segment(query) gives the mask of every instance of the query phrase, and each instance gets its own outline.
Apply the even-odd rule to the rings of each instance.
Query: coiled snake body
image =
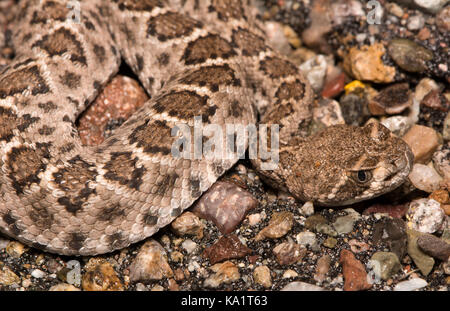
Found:
[[[268,46],[259,23],[247,1],[233,0],[190,1],[128,0],[92,0],[79,2],[78,20],[73,18],[73,1],[47,0],[24,0],[19,2],[11,29],[15,58],[0,74],[0,231],[36,248],[67,255],[89,255],[110,252],[146,238],[168,224],[191,204],[237,161],[237,156],[230,159],[190,159],[172,157],[171,148],[176,138],[171,135],[171,129],[180,122],[192,126],[195,116],[201,116],[204,124],[252,124],[257,122],[280,125],[279,165],[274,171],[259,170],[263,160],[253,160],[255,167],[272,186],[289,191],[300,200],[309,200],[326,205],[348,204],[382,194],[400,185],[409,173],[412,157],[410,148],[381,125],[371,124],[361,128],[341,125],[331,127],[312,137],[299,138],[306,130],[311,119],[312,93],[310,86],[295,66]],[[92,101],[102,87],[118,70],[122,57],[132,68],[152,98],[100,146],[82,147],[74,125],[76,118]]]

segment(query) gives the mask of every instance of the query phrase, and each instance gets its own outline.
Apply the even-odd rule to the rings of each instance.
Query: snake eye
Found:
[[[353,172],[353,177],[358,183],[362,183],[362,184],[367,182],[371,180],[372,176],[372,175],[370,171],[360,170],[359,171]]]

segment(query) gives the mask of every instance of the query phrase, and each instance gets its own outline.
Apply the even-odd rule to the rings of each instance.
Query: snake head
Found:
[[[332,206],[348,205],[384,194],[400,186],[407,179],[413,164],[414,156],[409,146],[400,138],[391,133],[386,127],[378,123],[371,123],[363,127],[358,127],[346,125],[336,125],[327,128],[317,134],[306,139],[296,146],[292,146],[284,152],[280,152],[280,163],[290,163],[289,167],[283,167],[286,178],[285,188],[300,200],[305,201],[313,201],[316,205]]]

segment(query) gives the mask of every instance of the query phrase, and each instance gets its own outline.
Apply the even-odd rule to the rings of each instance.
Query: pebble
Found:
[[[433,52],[416,43],[413,41],[406,39],[394,39],[389,42],[388,48],[388,53],[397,65],[404,70],[408,72],[415,72],[420,73],[424,72],[427,68],[426,62],[433,59]]]
[[[310,26],[303,31],[301,38],[305,45],[311,48],[317,49],[323,52],[327,52],[330,48],[326,40],[325,36],[328,32],[332,30],[332,18],[330,10],[328,6],[322,1],[313,1],[311,9],[309,16],[311,22]]]
[[[407,247],[407,237],[405,224],[402,219],[396,219],[384,218],[378,222],[374,225],[373,234],[373,244],[376,245],[383,243],[387,245],[389,250],[397,255],[400,260],[404,257]]]
[[[352,291],[367,290],[373,286],[367,281],[367,274],[363,264],[355,258],[354,254],[350,250],[343,249],[340,254],[339,262],[342,267],[344,279],[344,291]]]
[[[405,281],[400,282],[394,286],[394,291],[413,291],[427,286],[428,284],[424,279],[418,278],[412,278],[412,279]]]
[[[38,269],[34,269],[31,273],[31,276],[35,278],[42,278],[46,276],[46,273],[43,271]]]
[[[409,145],[414,155],[414,162],[417,163],[426,164],[431,158],[433,154],[439,146],[439,137],[436,131],[432,128],[416,124],[412,126],[406,134],[402,137],[405,142]]]
[[[218,181],[195,203],[192,212],[202,218],[212,221],[218,228],[222,234],[226,234],[231,233],[244,218],[249,211],[257,206],[258,202],[250,193],[233,183],[225,181]]]
[[[309,230],[315,230],[315,229],[318,224],[325,224],[329,222],[326,219],[326,218],[319,214],[315,214],[310,216],[305,220],[305,228]]]
[[[368,251],[370,248],[370,246],[366,243],[362,241],[359,241],[355,239],[353,239],[348,242],[348,243],[352,252],[355,253],[360,253]]]
[[[328,248],[334,248],[336,245],[338,241],[336,241],[338,240],[332,237],[328,237],[323,243],[324,246]]]
[[[256,242],[267,238],[273,239],[282,237],[290,231],[293,225],[293,214],[290,212],[285,211],[281,212],[275,212],[272,216],[267,227],[264,228],[259,232],[255,238]]]
[[[244,257],[252,253],[252,250],[247,247],[248,246],[243,245],[239,239],[236,235],[232,234],[232,235],[220,237],[218,241],[211,246],[206,248],[204,251],[203,256],[209,260],[211,264],[214,264],[221,261],[235,258],[236,259]]]
[[[194,235],[200,239],[203,237],[203,233],[204,225],[200,219],[193,212],[187,211],[182,214],[175,219],[171,224],[173,230],[176,234],[180,236],[187,235]]]
[[[385,6],[389,13],[390,13],[397,17],[401,18],[404,14],[404,12],[402,8],[397,4],[393,2],[389,2],[388,4],[387,2]]]
[[[16,258],[20,258],[22,254],[28,250],[28,247],[27,247],[23,244],[17,241],[10,241],[6,247],[6,251],[11,257]]]
[[[356,79],[359,80],[371,81],[377,83],[386,83],[393,82],[396,71],[394,67],[385,66],[381,58],[385,51],[384,46],[380,43],[376,43],[370,46],[365,45],[360,48],[356,47],[351,47],[348,53],[344,58],[344,67],[348,73]]]
[[[117,75],[105,86],[95,100],[79,118],[78,132],[83,145],[87,145],[91,146],[100,144],[106,138],[112,134],[112,130],[120,126],[123,121],[128,119],[132,114],[149,99],[145,91],[136,80],[130,78],[125,76]]]
[[[270,270],[267,266],[263,265],[264,266],[259,266],[254,269],[253,276],[254,280],[256,283],[261,285],[266,288],[270,288],[272,285],[271,271]]]
[[[447,143],[441,148],[433,154],[433,162],[434,166],[439,173],[440,175],[444,176],[444,180],[445,180],[448,186],[447,188],[450,189],[450,185],[448,181],[450,180],[450,144]]]
[[[389,205],[391,204],[375,204],[364,210],[363,215],[367,215],[379,213],[383,214],[387,214],[391,217],[396,218],[403,218],[407,212],[408,206],[407,204]]]
[[[301,261],[306,254],[307,251],[305,247],[303,247],[296,243],[290,238],[288,238],[288,241],[280,244],[273,248],[273,252],[276,258],[277,262],[281,265],[288,265],[297,263]]]
[[[338,75],[338,76],[331,80],[327,82],[326,81],[321,94],[323,98],[333,98],[340,94],[344,90],[345,80],[345,75],[346,74],[342,73]]]
[[[343,95],[340,99],[340,103],[342,114],[346,124],[358,126],[364,123],[370,117],[370,113],[368,108],[368,104],[367,100],[365,96],[362,97],[354,93],[348,93],[350,94]]]
[[[82,277],[81,285],[83,290],[88,291],[123,291],[124,289],[123,285],[117,274],[114,270],[112,266],[109,262],[102,258],[98,258],[92,257],[88,262],[85,267],[85,272]]]
[[[324,98],[320,100],[314,105],[313,110],[313,121],[312,125],[318,127],[315,129],[311,129],[311,134],[315,133],[324,128],[332,125],[341,124],[345,124],[345,121],[343,117],[340,104],[334,100]],[[311,212],[314,213],[313,207]]]
[[[423,233],[407,228],[408,244],[407,250],[409,255],[413,260],[416,265],[420,270],[423,275],[426,276],[430,273],[433,267],[435,262],[433,258],[424,253],[418,246],[417,241],[418,239]]]
[[[429,78],[424,78],[420,80],[415,89],[414,96],[415,99],[417,103],[420,103],[426,95],[430,92],[434,90],[439,90],[439,87],[437,83],[433,80]]]
[[[173,272],[170,266],[167,261],[167,255],[165,249],[156,241],[151,239],[144,244],[140,249],[136,257],[133,261],[129,267],[130,274],[130,280],[135,281],[160,280],[167,277],[168,278],[173,276]]]
[[[387,280],[394,276],[397,272],[401,270],[401,265],[399,260],[396,254],[391,252],[377,252],[372,255],[371,260],[377,262],[377,264],[372,263],[372,267],[373,267],[376,274],[384,280]]]
[[[450,31],[450,6],[447,6],[441,10],[436,16],[436,25],[440,31],[444,34],[449,33]]]
[[[327,224],[319,224],[317,225],[316,226],[316,230],[318,233],[322,233],[332,237],[336,237],[338,234],[333,228],[331,225]]]
[[[413,15],[408,18],[408,21],[407,28],[412,31],[422,29],[425,23],[425,18],[421,15]]]
[[[309,201],[305,203],[304,203],[300,209],[299,210],[301,215],[308,216],[310,216],[314,214],[314,207],[313,202]]]
[[[321,282],[325,281],[325,280],[330,269],[331,258],[330,255],[326,254],[320,258],[318,259],[316,268],[314,276],[314,280],[321,283]]]
[[[372,115],[398,114],[400,113],[412,105],[412,93],[410,90],[408,83],[397,83],[384,88],[375,96],[369,100],[369,109]]]
[[[189,254],[193,253],[197,248],[197,243],[196,243],[190,239],[186,239],[188,240],[183,241],[181,245],[182,248]]]
[[[348,215],[346,216],[342,216],[338,217],[332,225],[338,234],[345,234],[350,233],[353,229],[353,225],[354,227],[355,220],[352,216]]]
[[[422,251],[427,254],[444,262],[448,260],[450,255],[450,244],[439,238],[433,235],[420,235],[417,240],[417,244]]]
[[[294,282],[289,283],[284,287],[280,290],[283,291],[322,291],[325,290],[321,287],[311,284],[303,282],[298,281],[294,281]]]
[[[445,220],[445,214],[443,210],[440,206],[440,203],[432,199],[423,198],[417,199],[410,202],[408,210],[406,214],[406,218],[408,221],[407,225],[408,227],[423,233],[433,233],[441,228]]]
[[[301,232],[295,236],[298,244],[305,246],[310,246],[317,245],[316,234],[312,232],[307,231]]]
[[[231,261],[226,261],[226,262],[213,265],[211,269],[215,274],[204,280],[204,287],[214,288],[218,288],[222,284],[228,284],[233,282],[239,280],[240,276],[239,270]]]
[[[252,214],[248,216],[249,221],[249,225],[251,226],[255,226],[260,222],[262,218],[260,213],[255,213],[257,214]]]
[[[324,82],[326,74],[327,66],[326,59],[324,55],[318,55],[301,64],[299,67],[300,70],[308,80],[313,88],[316,92],[320,91],[323,87]]]
[[[285,271],[282,276],[283,279],[290,278],[294,278],[298,276],[298,273],[296,271],[289,269]]]
[[[446,118],[450,109],[450,101],[445,97],[443,93],[437,90],[432,90],[424,97],[420,103],[419,124],[430,127],[434,129],[439,132],[443,132],[444,128],[448,126],[446,123]]]
[[[54,285],[51,287],[50,287],[49,291],[80,291],[80,289],[70,284],[64,283],[60,283],[55,285]]]
[[[419,163],[415,163],[413,168],[408,177],[411,182],[416,188],[429,193],[439,189],[441,182],[443,179],[434,168],[432,165],[424,165]]]
[[[5,266],[0,269],[0,284],[2,285],[9,286],[15,284],[19,284],[21,280],[19,276],[18,276],[11,270],[7,267],[6,268]]]
[[[418,8],[430,13],[435,13],[439,12],[442,8],[448,1],[449,0],[413,0],[413,2]]]

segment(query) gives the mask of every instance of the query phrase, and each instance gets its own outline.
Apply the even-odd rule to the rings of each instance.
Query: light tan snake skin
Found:
[[[179,159],[171,155],[171,147],[177,137],[171,137],[171,128],[180,123],[193,124],[194,116],[201,115],[205,124],[246,124],[258,122],[280,125],[281,148],[278,169],[271,171],[260,171],[261,160],[253,160],[255,167],[272,186],[289,191],[300,200],[310,200],[322,205],[343,205],[374,197],[398,187],[410,172],[412,153],[405,143],[379,124],[371,124],[364,127],[334,126],[312,137],[299,138],[307,133],[310,121],[313,94],[308,83],[295,66],[269,47],[249,4],[238,0],[187,1],[129,0],[80,0],[79,23],[71,19],[73,4],[55,0],[23,0],[17,6],[11,36],[16,55],[11,64],[0,73],[0,231],[36,248],[65,255],[93,255],[120,249],[150,236],[169,223],[189,206],[237,161],[237,156],[232,159]],[[85,147],[81,145],[74,123],[79,115],[118,70],[122,57],[132,68],[152,98],[99,147]]]

